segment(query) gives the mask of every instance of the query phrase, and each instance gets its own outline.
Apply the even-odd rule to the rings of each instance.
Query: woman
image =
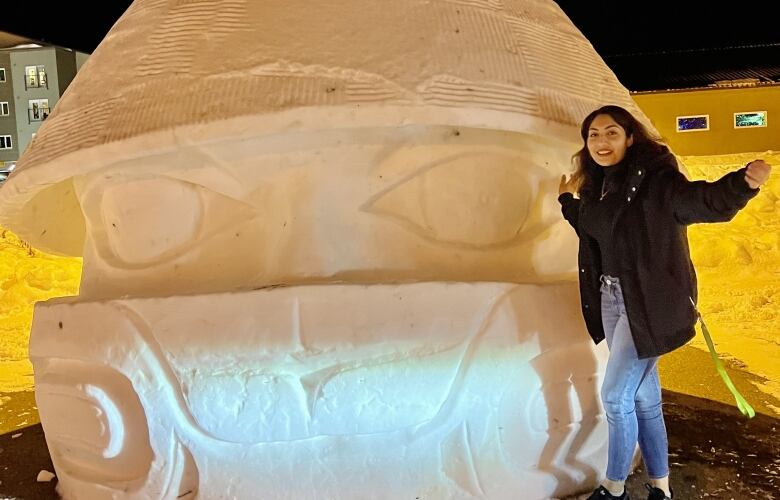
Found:
[[[685,344],[695,335],[697,282],[688,247],[686,226],[695,223],[728,221],[756,195],[770,174],[770,166],[760,159],[711,183],[702,181],[689,182],[679,170],[675,157],[626,110],[617,106],[605,106],[591,113],[582,123],[581,134],[585,146],[573,157],[576,169],[570,180],[563,175],[558,196],[563,215],[579,235],[579,275],[582,310],[588,331],[596,344],[606,338],[610,352],[601,393],[609,428],[608,464],[605,479],[588,499],[629,499],[624,486],[638,441],[650,480],[648,500],[673,498],[669,483],[667,436],[662,411],[657,365],[658,357]]]

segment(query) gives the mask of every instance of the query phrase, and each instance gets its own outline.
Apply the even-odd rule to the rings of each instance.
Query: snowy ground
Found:
[[[28,344],[34,303],[51,297],[77,294],[81,268],[81,260],[48,255],[31,248],[12,233],[0,228],[0,392],[30,391],[33,387],[32,366],[28,359]],[[0,422],[0,431],[4,431],[2,420]]]
[[[692,178],[714,180],[729,171],[742,167],[751,160],[761,157],[775,167],[768,183],[757,197],[729,223],[695,225],[690,228],[689,233],[693,260],[699,276],[699,308],[722,356],[755,376],[752,382],[759,391],[769,397],[768,409],[780,416],[780,409],[776,403],[780,396],[780,324],[780,153],[772,152],[699,157],[684,157],[683,160]],[[666,370],[664,384],[669,389],[697,396],[710,397],[690,380],[683,380]],[[699,334],[689,346],[703,351],[707,350],[703,337]],[[723,402],[734,403],[730,396]]]

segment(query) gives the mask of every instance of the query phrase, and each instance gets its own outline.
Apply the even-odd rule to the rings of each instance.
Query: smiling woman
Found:
[[[697,277],[691,261],[686,226],[697,223],[728,222],[758,193],[758,187],[767,180],[770,168],[762,159],[749,162],[747,167],[729,172],[714,182],[689,182],[680,171],[675,157],[626,110],[618,106],[608,105],[595,110],[582,121],[581,136],[585,144],[575,157],[576,175],[580,181],[579,199],[574,198],[571,191],[561,193],[559,198],[564,216],[580,237],[579,254],[580,284],[583,313],[590,335],[597,344],[606,338],[610,350],[609,359],[601,393],[609,424],[609,452],[606,478],[588,499],[626,499],[625,484],[638,442],[651,482],[649,500],[671,499],[667,445],[657,367],[658,358],[684,345],[695,336]],[[613,173],[618,169],[624,170],[619,182],[615,182]],[[562,182],[561,191],[568,190],[568,183]]]

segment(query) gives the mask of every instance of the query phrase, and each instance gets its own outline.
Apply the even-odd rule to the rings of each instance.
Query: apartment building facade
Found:
[[[32,139],[43,121],[48,117],[51,111],[86,59],[87,55],[64,48],[34,44],[27,44],[14,47],[0,49],[0,170],[6,169],[13,165]]]

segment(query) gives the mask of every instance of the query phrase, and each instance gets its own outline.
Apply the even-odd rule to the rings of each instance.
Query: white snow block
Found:
[[[37,305],[30,350],[34,366],[39,409],[63,497],[69,499],[132,498],[395,499],[546,498],[571,494],[604,471],[607,427],[597,398],[607,350],[594,347],[581,322],[575,284],[541,285],[430,282],[398,285],[314,285],[206,295],[94,301],[56,300]]]

